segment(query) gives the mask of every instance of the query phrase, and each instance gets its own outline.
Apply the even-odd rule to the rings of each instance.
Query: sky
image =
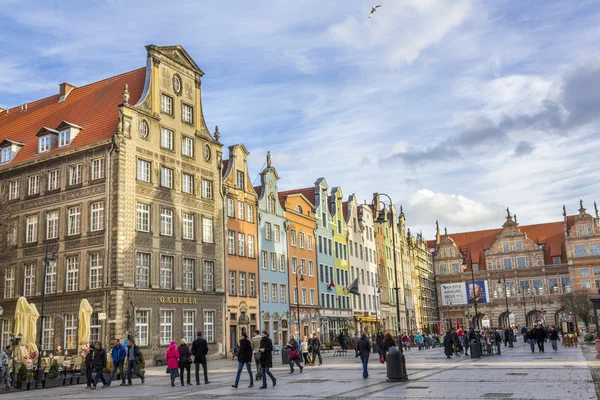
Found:
[[[561,220],[563,203],[569,214],[577,213],[580,198],[591,214],[599,192],[600,62],[600,6],[597,1],[426,0],[238,1],[26,1],[0,0],[0,107],[10,107],[58,93],[58,84],[65,81],[78,86],[145,66],[145,45],[182,45],[203,71],[203,108],[208,128],[218,125],[224,145],[244,143],[250,152],[249,165],[251,175],[257,178],[269,149],[279,176],[279,190],[309,187],[321,176],[333,187],[340,186],[345,198],[354,192],[360,202],[371,202],[373,192],[386,192],[397,206],[403,205],[408,228],[432,239],[436,220],[450,232],[497,228],[503,224],[507,206],[522,225]],[[374,4],[382,5],[371,18],[367,18]]]

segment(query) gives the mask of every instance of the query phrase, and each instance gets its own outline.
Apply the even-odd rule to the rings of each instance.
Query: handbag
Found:
[[[289,354],[290,359],[296,359],[300,356],[299,355],[298,351],[294,349],[295,350],[291,350]]]
[[[382,365],[385,361],[384,355],[382,353],[380,356],[380,362]]]

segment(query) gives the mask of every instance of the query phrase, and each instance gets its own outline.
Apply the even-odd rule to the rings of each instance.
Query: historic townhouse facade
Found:
[[[274,345],[279,345],[287,343],[289,336],[288,319],[289,306],[288,269],[288,258],[287,245],[289,230],[289,223],[286,219],[286,213],[279,201],[277,183],[280,178],[275,169],[271,164],[271,156],[268,152],[266,167],[261,173],[261,185],[254,188],[259,197],[258,202],[258,217],[259,225],[258,237],[260,260],[259,276],[260,282],[260,296],[261,328],[269,332]]]
[[[379,286],[379,277],[377,268],[375,232],[375,228],[372,209],[366,202],[358,206],[358,222],[362,232],[362,240],[364,248],[366,283],[365,287],[366,299],[366,313],[360,321],[362,330],[366,331],[372,334],[379,330],[381,321],[380,308],[380,300],[381,290]],[[365,299],[362,303],[365,304]]]
[[[342,191],[338,186],[331,189],[329,200],[330,210],[332,217],[335,277],[334,275],[336,303],[335,305],[339,312],[338,317],[334,318],[330,318],[329,325],[330,336],[335,333],[336,335],[343,331],[347,331],[349,327],[348,325],[353,319],[350,297],[347,288],[350,283],[350,275],[348,259],[348,235],[346,221],[343,211],[343,196]]]
[[[210,355],[224,355],[224,288],[222,198],[220,189],[221,145],[216,131],[213,137],[205,126],[201,103],[200,83],[203,73],[181,46],[161,47],[150,45],[147,49],[147,67],[79,88],[64,83],[59,94],[30,104],[21,110],[11,110],[0,117],[0,130],[4,136],[1,147],[10,147],[10,157],[0,165],[1,182],[8,187],[11,204],[3,209],[16,221],[14,249],[4,266],[3,301],[3,328],[13,316],[16,297],[23,295],[38,305],[42,289],[47,292],[43,350],[60,345],[69,350],[77,348],[77,312],[81,298],[88,299],[95,312],[92,318],[92,340],[124,337],[129,331],[144,349],[149,361],[154,354],[163,353],[170,341],[177,338],[193,339],[195,331],[202,330],[209,343]],[[46,288],[41,287],[46,246],[56,251],[57,261],[48,263]]]
[[[401,311],[400,318],[400,331],[407,332],[412,335],[417,334],[416,317],[416,299],[415,280],[416,278],[414,266],[410,257],[410,248],[406,233],[405,216],[401,205],[400,210],[400,214],[396,216],[396,209],[392,205],[392,220],[396,223],[394,231],[396,247],[395,246],[397,268],[398,284],[400,288],[399,297]],[[393,256],[392,259],[392,276],[394,272],[393,269]]]
[[[299,334],[301,338],[308,337],[317,331],[317,326],[319,322],[319,289],[316,252],[314,236],[317,221],[314,211],[314,205],[302,193],[288,193],[280,192],[279,197],[281,203],[285,210],[289,225],[288,246],[288,258],[290,297],[290,331],[297,339]]]
[[[258,242],[257,196],[251,183],[251,179],[248,173],[247,160],[249,153],[243,144],[229,146],[229,159],[223,162],[223,189],[225,200],[224,206],[226,223],[226,264],[227,286],[227,312],[226,317],[227,351],[230,352],[237,345],[241,333],[245,332],[251,337],[255,330],[260,327],[259,316],[259,269],[257,252]]]
[[[417,304],[415,308],[417,324],[417,330],[421,332],[433,333],[437,327],[437,299],[434,274],[433,268],[432,255],[425,241],[420,233],[413,237],[408,229],[407,238],[407,242],[409,250],[410,263],[413,265],[416,278],[415,285],[416,292],[418,297],[416,298]]]

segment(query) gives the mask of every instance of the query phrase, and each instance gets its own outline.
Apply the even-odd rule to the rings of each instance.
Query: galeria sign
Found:
[[[162,304],[197,304],[197,299],[195,298],[179,297],[167,297],[161,296],[159,299],[159,303]]]

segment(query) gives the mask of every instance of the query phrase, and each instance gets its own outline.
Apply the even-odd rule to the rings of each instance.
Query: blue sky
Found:
[[[501,226],[507,205],[523,225],[561,219],[562,205],[575,214],[580,197],[591,212],[598,193],[600,102],[600,7],[593,1],[376,0],[382,6],[372,19],[367,19],[371,3],[363,1],[172,1],[25,1],[0,0],[0,107],[13,106],[57,93],[61,81],[81,85],[146,65],[144,44],[183,45],[203,70],[203,106],[208,127],[218,125],[224,144],[244,143],[251,153],[251,174],[257,174],[269,149],[283,189],[310,186],[323,175],[332,186],[341,186],[345,197],[353,193],[369,202],[373,191],[384,191],[405,208],[408,226],[432,237],[436,219],[451,232]]]

